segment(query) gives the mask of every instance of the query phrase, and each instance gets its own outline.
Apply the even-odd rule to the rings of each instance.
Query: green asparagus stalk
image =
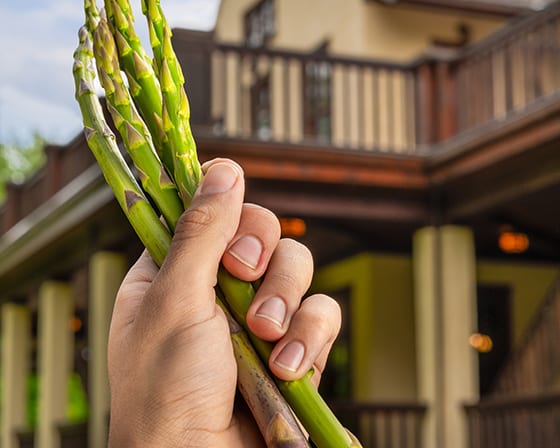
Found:
[[[276,383],[282,394],[309,433],[312,440],[318,447],[357,447],[361,446],[354,436],[341,426],[336,417],[324,401],[311,381],[312,371],[302,378],[294,381],[285,381],[275,378]],[[257,338],[249,329],[246,320],[246,314],[255,294],[255,290],[251,284],[240,280],[234,277],[222,267],[219,271],[218,280],[219,287],[232,312],[233,317],[245,330],[248,334],[254,347],[262,359],[268,359],[272,350],[272,344]]]
[[[105,177],[106,181],[113,191],[118,202],[143,244],[149,251],[156,264],[162,264],[172,237],[153,209],[123,158],[116,143],[116,138],[105,121],[100,103],[96,95],[93,85],[95,74],[91,61],[93,54],[93,47],[86,28],[82,28],[79,33],[80,45],[74,55],[74,60],[73,70],[75,81],[76,98],[80,106],[84,124],[86,139]]]
[[[143,59],[144,50],[140,50],[140,41],[129,36],[135,36],[132,11],[128,0],[106,0],[106,8],[109,4],[112,12],[110,17],[115,29],[119,31],[123,42],[118,46],[121,62],[125,68],[130,84],[139,87],[142,82],[160,86],[161,101],[145,101],[139,104],[143,116],[162,117],[157,120],[159,128],[158,132],[163,147],[160,152],[164,155],[162,159],[169,172],[173,173],[174,180],[185,207],[188,207],[202,175],[196,152],[196,146],[190,126],[190,110],[184,87],[184,78],[179,64],[171,45],[171,31],[162,13],[159,3],[143,2],[143,11],[145,11],[150,32],[150,39],[154,55],[153,70],[143,67],[140,78],[137,70],[127,69],[127,54],[138,55],[137,60]],[[164,157],[170,151],[171,157]],[[138,95],[143,95],[140,88]]]
[[[154,147],[151,135],[145,123],[139,115],[122,78],[121,74],[114,40],[105,17],[98,18],[91,16],[88,21],[93,37],[94,54],[97,62],[97,68],[102,85],[105,91],[109,111],[136,168],[143,188],[154,201],[172,231],[174,231],[176,222],[184,210],[175,186],[161,162]]]
[[[306,438],[302,433],[299,424],[295,419],[290,407],[284,405],[285,399],[267,372],[252,344],[247,333],[234,318],[229,310],[218,297],[218,302],[225,313],[230,327],[231,338],[238,366],[238,386],[241,393],[252,412],[256,422],[269,448],[299,448],[309,447]],[[246,357],[256,361],[249,363],[245,362]]]
[[[157,153],[170,173],[173,174],[173,154],[163,128],[162,109],[163,111],[161,89],[153,68],[151,60],[145,51],[133,25],[134,19],[129,3],[118,4],[113,1],[105,1],[105,7],[109,25],[117,45],[120,66],[125,73],[129,84],[132,97],[148,127],[152,136]]]
[[[132,12],[128,0],[107,0],[106,4],[111,28],[116,40],[120,60],[127,74],[132,95],[144,117],[157,117],[161,115],[161,120],[155,119],[159,139],[158,152],[173,175],[186,208],[200,181],[200,168],[196,154],[196,149],[190,128],[188,102],[183,86],[184,79],[171,44],[171,34],[158,0],[143,1],[143,8],[148,20],[156,70],[152,71],[147,68],[146,57],[134,32]],[[360,446],[358,442],[348,434],[332,414],[309,380],[310,374],[302,380],[278,383],[300,420],[310,434],[313,442],[321,448]],[[139,146],[145,147],[150,140],[148,132],[135,122],[143,121],[132,112],[130,97],[123,101],[124,96],[115,86],[124,87],[113,74],[117,72],[113,53],[108,57],[106,38],[96,37],[99,42],[96,54],[101,69],[100,76],[106,89],[111,111],[117,127],[124,129],[123,139],[127,147],[133,142],[132,152]],[[254,294],[251,285],[220,274],[220,287],[239,321],[243,323],[247,307]],[[87,22],[92,30],[96,30],[99,15],[90,0],[85,0]],[[270,346],[258,340],[252,341],[266,363],[270,352]],[[172,167],[165,160],[166,151],[161,147],[162,142],[171,146]],[[152,92],[156,88],[161,88],[161,103],[157,102],[158,96]],[[152,157],[149,164],[156,164],[162,170],[157,160]],[[130,130],[136,131],[134,140],[130,138]],[[87,108],[82,108],[82,113],[93,112]],[[125,68],[134,62],[134,70]],[[153,167],[147,177],[153,177]],[[248,393],[248,402],[253,394]],[[96,32],[100,36],[107,32]],[[147,96],[151,101],[143,101]],[[156,183],[156,188],[163,185]],[[236,340],[232,333],[232,341]]]
[[[171,235],[161,222],[134,178],[116,144],[114,136],[105,121],[100,103],[92,87],[94,76],[92,64],[93,49],[88,30],[84,27],[79,31],[80,44],[74,55],[73,71],[75,80],[76,97],[81,109],[88,143],[119,203],[156,264],[161,267],[171,241]],[[250,343],[247,334],[233,319],[220,299],[216,298],[217,302],[225,312],[229,322],[234,354],[238,362],[238,387],[253,413],[260,430],[268,446],[272,448],[304,448],[309,446],[287,403],[262,364],[260,359]]]

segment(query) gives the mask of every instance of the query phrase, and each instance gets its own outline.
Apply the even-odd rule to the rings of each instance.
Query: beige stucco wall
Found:
[[[452,40],[458,39],[457,28],[459,23],[467,24],[471,29],[473,39],[477,40],[490,34],[504,23],[503,19],[472,14],[453,12],[449,10],[403,6],[386,6],[362,0],[276,0],[276,34],[270,45],[273,47],[305,50],[311,50],[326,40],[330,40],[330,50],[332,54],[403,61],[407,61],[418,56],[424,52],[434,37]],[[257,2],[253,0],[223,0],[216,24],[216,37],[220,40],[230,42],[241,42],[244,37],[244,12]]]
[[[395,400],[412,401],[416,399],[416,376],[414,330],[414,315],[412,273],[412,260],[407,256],[368,253],[342,260],[320,270],[315,277],[313,289],[326,293],[348,288],[350,292],[350,309],[352,361],[354,398],[362,400]]]

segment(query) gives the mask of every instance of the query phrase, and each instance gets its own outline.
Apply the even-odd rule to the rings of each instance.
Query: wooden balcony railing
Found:
[[[424,405],[416,403],[363,403],[350,401],[332,403],[331,407],[343,424],[359,438],[364,447],[389,448],[422,448],[422,423],[426,409]]]
[[[560,394],[539,395],[522,397],[494,398],[484,400],[474,405],[467,405],[465,408],[469,424],[470,448],[526,448],[530,447],[549,448],[557,448],[560,438]]]
[[[540,393],[551,388],[560,377],[560,312],[560,278],[558,278],[549,291],[543,302],[539,312],[532,323],[521,344],[511,355],[504,364],[493,388],[493,393],[497,395],[512,394],[531,394]]]
[[[414,72],[410,66],[387,63],[265,49],[254,49],[231,45],[217,44],[212,54],[211,111],[215,131],[228,137],[255,138],[263,140],[321,144],[354,149],[372,149],[395,152],[411,152],[415,147]]]
[[[492,36],[451,56],[433,54],[405,64],[337,57],[322,51],[307,53],[241,46],[213,42],[211,34],[180,30],[175,35],[179,58],[184,59],[187,78],[194,87],[189,90],[195,124],[206,126],[206,130],[220,137],[332,146],[336,148],[401,153],[425,153],[431,145],[448,139],[466,131],[492,123],[502,123],[551,101],[560,102],[560,4],[554,4],[547,9],[518,21]]]
[[[489,38],[467,49],[459,57],[454,65],[457,88],[457,132],[494,121],[506,119],[514,114],[530,110],[541,102],[551,99],[559,102],[560,84],[560,5],[556,4],[541,12],[503,29]]]

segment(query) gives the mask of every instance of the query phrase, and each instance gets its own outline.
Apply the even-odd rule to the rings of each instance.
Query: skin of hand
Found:
[[[241,167],[228,159],[217,159],[203,165],[205,175],[189,209],[180,217],[168,255],[159,271],[148,254],[143,254],[128,273],[117,295],[110,329],[108,355],[111,407],[109,442],[110,448],[125,447],[259,447],[265,445],[250,414],[236,398],[236,367],[226,319],[222,311],[215,303],[214,287],[220,262],[236,277],[248,281],[264,278],[247,315],[248,325],[257,336],[276,343],[269,361],[270,370],[281,379],[290,380],[302,377],[311,367],[315,368],[314,383],[318,383],[330,349],[340,329],[340,308],[332,298],[319,294],[302,299],[310,285],[313,269],[312,257],[304,246],[290,239],[281,239],[279,222],[273,213],[259,206],[243,203],[245,184]]]

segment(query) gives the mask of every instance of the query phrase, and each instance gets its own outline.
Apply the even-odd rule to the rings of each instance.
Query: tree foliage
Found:
[[[40,167],[44,159],[44,149],[47,141],[39,135],[35,134],[32,144],[26,145],[21,145],[10,143],[0,143],[0,201],[3,200],[5,193],[5,187],[8,182],[22,182],[35,172],[38,167]]]

